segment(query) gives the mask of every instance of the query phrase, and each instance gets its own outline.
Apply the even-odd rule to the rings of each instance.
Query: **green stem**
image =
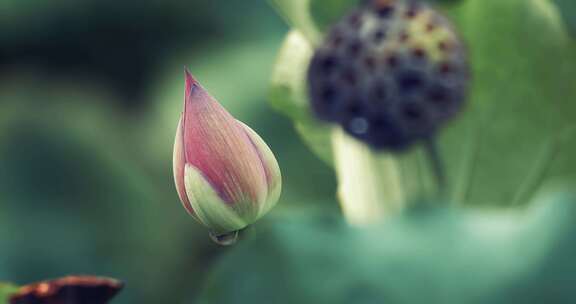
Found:
[[[447,181],[443,161],[439,152],[435,138],[429,138],[425,141],[424,145],[426,152],[431,171],[435,180],[437,189],[437,193],[439,197],[445,197],[447,190]]]
[[[466,205],[469,197],[470,190],[474,180],[474,175],[476,171],[478,163],[478,157],[482,147],[483,139],[481,130],[483,129],[483,123],[480,123],[469,127],[469,131],[463,143],[464,147],[463,157],[458,167],[459,168],[454,179],[453,178],[454,184],[451,193],[451,200],[453,204],[462,205]]]
[[[291,27],[296,29],[302,33],[312,45],[316,45],[320,42],[321,35],[314,23],[310,15],[309,2],[307,1],[300,1],[292,0],[288,1],[272,0],[267,0],[278,13]]]
[[[380,221],[389,216],[399,213],[405,207],[405,198],[401,183],[401,176],[399,160],[393,155],[386,153],[376,153],[367,146],[348,136],[339,128],[335,128],[332,135],[332,143],[334,154],[334,161],[339,184],[338,193],[343,213],[349,223],[355,225],[364,225]]]
[[[537,192],[544,181],[552,163],[558,152],[558,142],[556,139],[552,139],[545,144],[537,158],[533,164],[530,172],[524,179],[521,185],[514,196],[512,206],[519,206],[528,204],[533,197]]]

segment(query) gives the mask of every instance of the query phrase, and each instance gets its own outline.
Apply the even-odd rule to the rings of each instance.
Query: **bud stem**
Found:
[[[332,135],[332,143],[334,154],[334,161],[339,183],[338,194],[343,212],[346,219],[351,225],[365,225],[380,221],[388,216],[399,213],[405,206],[405,196],[402,185],[399,159],[391,154],[374,152],[366,145],[350,137],[340,128],[335,128]]]

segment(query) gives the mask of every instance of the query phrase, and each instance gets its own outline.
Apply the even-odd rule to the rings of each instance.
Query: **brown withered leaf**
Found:
[[[122,289],[124,284],[117,280],[109,278],[90,276],[68,276],[62,278],[35,283],[21,287],[19,291],[10,298],[10,304],[106,304]]]

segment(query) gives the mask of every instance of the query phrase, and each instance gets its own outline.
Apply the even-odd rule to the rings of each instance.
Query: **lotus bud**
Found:
[[[238,231],[253,223],[269,211],[278,201],[281,190],[281,176],[278,164],[271,150],[258,134],[245,124],[237,120],[218,103],[194,78],[186,69],[184,108],[177,127],[173,158],[173,170],[176,187],[180,200],[189,214],[209,229],[214,240],[222,244],[228,244],[234,242]]]

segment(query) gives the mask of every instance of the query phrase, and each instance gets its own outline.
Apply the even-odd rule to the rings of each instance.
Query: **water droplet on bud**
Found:
[[[238,238],[238,231],[234,231],[229,233],[221,234],[211,231],[210,230],[209,235],[212,241],[213,241],[217,244],[223,246],[229,246],[233,245],[237,242]]]

